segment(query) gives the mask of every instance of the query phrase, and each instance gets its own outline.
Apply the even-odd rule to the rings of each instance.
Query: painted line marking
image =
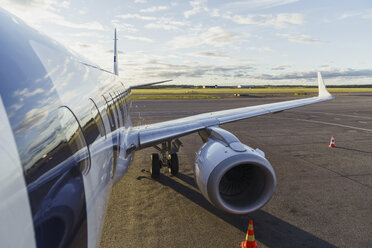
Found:
[[[334,115],[346,117],[360,118],[364,119],[368,119],[372,120],[372,117],[361,116],[353,115],[340,114],[334,113],[325,112],[313,111],[301,111],[289,110],[288,112],[305,113],[316,113],[328,115]]]
[[[322,121],[310,120],[297,118],[281,117],[265,116],[261,116],[264,117],[265,117],[277,119],[289,119],[293,120],[309,122],[313,123],[317,123],[322,124],[336,126],[347,128],[364,131],[371,132],[372,132],[372,129],[361,128],[347,125],[339,124],[335,123],[331,123]]]

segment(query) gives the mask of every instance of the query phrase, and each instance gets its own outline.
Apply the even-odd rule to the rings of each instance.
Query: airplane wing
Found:
[[[165,80],[163,81],[154,82],[139,84],[137,84],[129,87],[130,89],[137,88],[145,86],[148,86],[152,85],[159,84],[172,81],[173,80]]]
[[[133,127],[130,133],[130,150],[138,150],[180,137],[191,133],[200,131],[209,127],[257,116],[278,112],[289,109],[333,99],[333,97],[327,90],[325,86],[320,73],[318,73],[318,96],[314,97],[287,101],[239,108],[200,114],[188,117],[147,125]]]

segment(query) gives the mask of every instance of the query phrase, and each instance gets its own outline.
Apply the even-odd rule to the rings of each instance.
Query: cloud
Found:
[[[227,65],[221,66],[200,64],[188,65],[184,65],[162,64],[161,63],[143,68],[143,72],[146,76],[150,77],[169,78],[183,77],[190,78],[200,78],[205,76],[228,77],[247,77],[250,71],[252,71],[254,68],[248,65]]]
[[[147,0],[134,0],[134,3],[147,3]]]
[[[15,111],[17,111],[23,107],[25,105],[16,103],[12,105],[11,104],[10,109],[11,109]]]
[[[363,69],[341,68],[323,68],[321,70],[323,78],[354,77],[372,77],[372,69]],[[315,79],[317,76],[317,70],[310,70],[308,71],[300,71],[275,74],[270,75],[266,74],[258,74],[253,77],[259,79],[272,80],[278,80],[301,79]]]
[[[276,7],[293,3],[298,2],[298,0],[251,0],[249,1],[244,1],[232,2],[224,5],[223,8],[226,9],[251,10],[253,10],[266,9]]]
[[[212,17],[220,17],[220,10],[218,9],[213,9],[210,13]]]
[[[59,19],[55,20],[54,19],[54,23],[58,25],[67,27],[72,28],[78,29],[93,30],[103,31],[104,29],[103,25],[100,23],[96,21],[83,23],[75,23],[67,21],[63,19],[57,20]]]
[[[365,19],[372,19],[372,10],[368,10],[367,13],[362,14],[362,18]]]
[[[158,18],[150,16],[145,16],[137,14],[125,14],[123,15],[118,15],[117,17],[124,19],[137,19],[151,21],[151,20],[155,20]]]
[[[271,52],[274,50],[270,47],[260,47],[250,46],[252,47],[248,47],[245,49],[261,52]]]
[[[283,65],[279,65],[272,68],[272,70],[283,70],[293,67],[293,65],[289,64],[285,64]]]
[[[216,46],[223,46],[227,44],[234,43],[237,39],[237,35],[233,33],[216,26],[217,27],[212,27],[208,29],[208,31],[202,34],[201,35],[202,42],[205,44]]]
[[[91,37],[98,38],[102,38],[106,37],[104,35],[99,33],[99,32],[90,31],[88,32],[81,32],[73,33],[69,34],[69,36],[74,37]]]
[[[111,50],[106,50],[106,53],[113,54],[114,53],[113,49],[109,49]],[[119,54],[126,54],[122,51],[120,50],[116,52]]]
[[[145,28],[151,29],[155,29],[172,30],[177,30],[182,26],[184,26],[189,25],[185,22],[183,22],[175,21],[169,18],[161,18],[156,21],[157,22],[150,23],[145,25]]]
[[[36,126],[37,126],[45,121],[49,113],[48,109],[50,108],[48,106],[44,106],[46,107],[32,109],[26,113],[24,118],[20,124],[15,128],[15,133],[18,134],[26,130],[28,130]]]
[[[207,4],[207,0],[194,0],[189,2],[192,8],[193,9],[184,12],[184,14],[185,18],[189,18],[190,16],[195,15],[203,11],[208,11]]]
[[[124,23],[122,21],[115,19],[110,22],[114,25],[113,26],[117,28],[118,32],[122,31],[126,33],[137,33],[138,31],[138,29],[133,25],[132,24]]]
[[[247,37],[249,34],[237,34],[226,30],[220,27],[217,26],[209,28],[206,32],[196,34],[176,37],[169,42],[175,48],[185,48],[194,47],[202,45],[209,45],[217,47],[220,47],[237,42],[243,36]]]
[[[210,45],[217,46],[221,46],[234,42],[236,39],[236,35],[223,29],[220,27],[213,27],[209,29],[208,30],[208,31],[202,34],[201,37],[203,41],[203,43]]]
[[[250,14],[245,16],[239,15],[234,15],[229,13],[222,16],[224,18],[232,21],[239,24],[250,25],[273,26],[279,28],[283,28],[289,25],[300,25],[304,23],[304,16],[299,13],[291,13],[269,14]]]
[[[340,15],[336,16],[338,17],[324,18],[323,20],[325,23],[343,21],[347,19],[353,18],[368,19],[372,19],[372,10],[368,9],[370,10],[356,11],[351,11],[345,12]]]
[[[161,11],[167,10],[169,8],[166,6],[154,6],[149,8],[143,9],[141,9],[140,12],[145,13],[151,13]]]
[[[186,48],[193,47],[201,45],[201,42],[199,37],[195,35],[187,35],[185,36],[179,36],[174,38],[170,41],[169,42],[170,45],[175,48]]]
[[[68,21],[63,16],[58,13],[61,9],[65,8],[69,8],[69,3],[64,1],[60,2],[51,0],[47,1],[39,0],[34,0],[24,1],[20,0],[18,1],[2,0],[1,4],[6,10],[19,17],[28,24],[38,29],[45,23],[50,23],[61,26],[70,28],[79,29],[94,30],[103,31],[104,29],[102,24],[96,21],[89,22],[79,23]]]
[[[124,36],[124,37],[131,40],[135,40],[147,42],[152,42],[154,41],[149,38],[145,37],[129,36],[128,35]]]
[[[20,98],[26,97],[30,97],[44,92],[44,90],[40,88],[35,89],[34,91],[30,91],[29,89],[25,88],[22,90],[17,90],[13,93],[13,97],[22,97]]]
[[[226,54],[220,51],[216,50],[208,50],[210,51],[205,51],[194,53],[187,54],[190,56],[202,57],[219,58],[229,58]]]
[[[296,43],[309,44],[325,44],[326,42],[315,39],[308,35],[298,34],[291,34],[277,33],[276,36],[284,38],[286,38],[288,41]]]

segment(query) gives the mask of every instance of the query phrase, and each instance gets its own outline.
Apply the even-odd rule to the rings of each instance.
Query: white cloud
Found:
[[[128,35],[124,36],[124,37],[131,40],[137,40],[147,42],[152,42],[154,41],[149,38],[145,37],[129,36]]]
[[[247,1],[241,1],[229,3],[225,5],[224,4],[224,9],[236,9],[243,10],[241,9],[248,10],[254,10],[271,8],[289,4],[292,3],[298,2],[298,0],[251,0]]]
[[[207,51],[203,51],[201,52],[186,54],[190,56],[203,57],[220,58],[228,58],[228,56],[224,53],[218,50],[209,50]]]
[[[0,5],[10,12],[19,17],[28,24],[38,29],[45,23],[50,23],[61,26],[70,28],[79,29],[97,30],[101,31],[104,30],[103,25],[96,21],[89,22],[79,23],[68,21],[61,15],[58,13],[61,8],[68,8],[69,6],[67,2],[60,2],[51,0],[47,1],[40,0],[28,1],[17,1],[1,0]]]
[[[165,18],[160,18],[155,22],[145,25],[145,28],[152,29],[156,29],[173,30],[177,30],[180,28],[178,27],[189,25],[185,22],[181,22],[172,20],[173,19]]]
[[[300,25],[304,23],[304,17],[302,14],[298,13],[282,13],[274,15],[272,14],[252,14],[244,16],[238,15],[233,15],[230,13],[223,15],[223,18],[228,19],[236,23],[241,24],[261,25],[266,26],[274,26],[280,28],[286,27],[288,24],[295,25]]]
[[[29,89],[25,88],[22,90],[16,90],[13,94],[14,97],[30,97],[44,92],[44,90],[40,88],[35,89],[34,91],[30,91]]]
[[[18,134],[24,131],[35,127],[39,125],[45,121],[49,113],[49,106],[44,106],[46,107],[32,109],[26,113],[24,118],[21,122],[16,128],[15,133]]]
[[[156,20],[156,17],[149,16],[145,16],[137,14],[126,14],[122,15],[116,16],[121,18],[124,19],[138,19],[151,21],[152,20]]]
[[[141,9],[140,12],[145,13],[151,13],[161,11],[166,10],[169,8],[166,6],[154,6],[149,8],[143,9]]]
[[[75,23],[67,21],[63,19],[59,19],[61,20],[54,20],[54,23],[61,26],[70,27],[68,28],[83,29],[92,30],[103,31],[104,29],[103,25],[100,23],[96,21],[83,23]]]
[[[73,37],[88,37],[101,38],[105,38],[105,36],[104,35],[97,32],[96,32],[90,31],[92,32],[81,32],[68,34]],[[63,35],[62,33],[61,35]]]
[[[358,77],[365,77],[370,78],[372,75],[372,69],[363,69],[343,68],[327,67],[323,67],[320,71],[322,72],[323,79],[327,80],[329,78],[335,78]],[[303,79],[307,79],[314,80],[317,76],[317,72],[319,70],[315,70],[302,71],[298,71],[286,72],[274,74],[268,75],[270,74],[261,74],[253,75],[254,78],[270,80],[286,80],[293,79],[291,80]]]
[[[25,105],[21,104],[16,104],[18,103],[11,105],[10,108],[15,111],[17,111],[23,107]]]
[[[223,46],[228,44],[233,43],[237,40],[237,35],[233,33],[216,26],[217,27],[212,27],[208,29],[208,31],[202,34],[201,35],[202,43],[219,47],[219,46]]]
[[[368,10],[367,12],[362,15],[362,18],[365,19],[372,19],[372,10]]]
[[[285,65],[281,65],[275,66],[271,69],[273,70],[283,70],[293,67],[293,65],[291,64],[283,64]]]
[[[214,17],[220,17],[220,10],[218,9],[213,9],[211,12],[211,16]]]
[[[118,32],[120,31],[128,33],[134,33],[138,32],[138,30],[134,25],[126,23],[122,23],[124,22],[116,19],[111,21],[112,25],[117,28]]]
[[[63,8],[69,8],[70,6],[70,2],[66,1],[62,1],[64,2],[61,2],[60,6]]]
[[[175,48],[187,48],[201,45],[201,42],[199,37],[195,35],[188,35],[184,36],[179,36],[172,39],[169,43]]]
[[[276,35],[279,37],[286,38],[288,41],[296,43],[309,44],[325,44],[326,42],[315,39],[308,35],[298,34],[291,34],[277,33]]]
[[[203,11],[208,11],[207,4],[207,0],[194,0],[189,2],[192,8],[193,9],[184,12],[184,16],[187,18],[188,18],[193,15],[195,15]]]
[[[147,3],[147,0],[136,0],[133,2],[138,3]]]
[[[271,52],[274,50],[270,47],[262,47],[250,46],[252,47],[247,47],[248,50],[252,50],[260,52]]]
[[[243,35],[239,35],[235,33],[230,32],[220,27],[217,26],[209,28],[206,32],[196,34],[176,37],[169,42],[175,48],[185,48],[194,47],[202,45],[211,45],[217,47],[221,47],[229,44],[234,43],[238,40],[238,38],[243,36]]]

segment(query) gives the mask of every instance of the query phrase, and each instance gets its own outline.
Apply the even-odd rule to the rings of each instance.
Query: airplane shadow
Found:
[[[180,194],[202,207],[206,210],[245,233],[247,229],[247,225],[250,219],[254,219],[255,232],[255,236],[257,240],[269,247],[277,247],[281,248],[292,247],[337,247],[317,237],[286,222],[266,212],[261,210],[245,215],[235,215],[227,213],[217,209],[213,206],[197,191],[197,187],[193,178],[180,172],[177,177],[178,178],[191,186],[195,188],[195,190],[188,187],[167,176],[162,174],[155,180],[163,185],[171,188]],[[244,238],[244,233],[241,237]]]
[[[351,151],[359,152],[361,153],[372,154],[372,152],[360,150],[351,148],[336,146],[333,148],[340,149]]]

